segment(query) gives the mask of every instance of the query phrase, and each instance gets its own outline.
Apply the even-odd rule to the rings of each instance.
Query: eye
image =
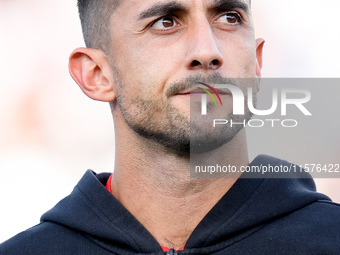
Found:
[[[167,17],[163,17],[157,20],[153,23],[152,23],[151,27],[156,30],[169,30],[179,25],[177,22],[174,18],[170,16],[165,16]]]
[[[221,23],[233,25],[237,25],[242,24],[242,19],[239,13],[235,12],[228,12],[230,13],[226,13],[218,18],[216,21],[216,22]]]

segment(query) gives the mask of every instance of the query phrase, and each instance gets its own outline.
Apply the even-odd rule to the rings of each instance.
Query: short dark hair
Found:
[[[119,4],[119,0],[78,0],[78,8],[84,39],[86,47],[100,49],[107,53],[110,49],[110,18],[112,14],[116,8]]]

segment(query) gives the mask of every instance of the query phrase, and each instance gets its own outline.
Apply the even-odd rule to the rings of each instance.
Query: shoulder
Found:
[[[315,201],[286,215],[284,215],[268,223],[257,233],[257,237],[261,239],[265,247],[282,247],[283,253],[277,253],[280,254],[288,254],[284,252],[293,252],[291,254],[314,254],[315,251],[323,251],[323,254],[337,254],[340,249],[340,205],[329,201]]]
[[[318,200],[294,212],[289,217],[296,222],[300,226],[304,226],[306,231],[305,234],[315,235],[315,233],[318,233],[318,236],[323,237],[330,237],[328,238],[338,237],[340,241],[340,205],[331,201],[327,200]]]
[[[44,222],[18,234],[0,245],[0,254],[3,255],[37,255],[48,254],[50,255],[57,254],[69,255],[74,254],[88,254],[89,250],[92,250],[95,254],[98,247],[89,238],[81,233],[75,231],[64,226],[49,222]]]

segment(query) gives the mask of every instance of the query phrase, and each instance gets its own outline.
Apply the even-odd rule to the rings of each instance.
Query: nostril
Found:
[[[192,62],[192,66],[194,67],[202,65],[201,64],[199,61],[195,60]]]
[[[221,61],[217,59],[213,59],[213,60],[209,62],[207,60],[206,62],[202,61],[202,62],[198,60],[193,60],[191,63],[191,67],[195,68],[200,67],[204,68],[205,69],[215,69],[219,67],[220,64],[221,66]]]
[[[217,59],[213,59],[215,60],[212,60],[210,64],[211,66],[215,66],[219,64],[219,61]]]

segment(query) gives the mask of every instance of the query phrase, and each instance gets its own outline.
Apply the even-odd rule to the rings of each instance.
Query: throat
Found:
[[[122,186],[123,182],[115,182],[114,178],[112,181],[112,192],[123,205],[148,231],[157,241],[161,246],[176,250],[181,249],[186,243],[190,236],[197,226],[208,213],[218,202],[232,186],[236,181],[236,179],[192,179],[185,184],[182,182],[172,186],[172,191],[167,187],[160,187],[149,185],[143,185],[143,192],[138,192],[141,188],[136,181],[126,186]]]
[[[171,252],[171,250],[175,251],[184,250],[187,239],[182,241],[178,240],[177,242],[173,242],[172,240],[168,240],[166,237],[163,242],[159,242],[164,252]],[[183,244],[180,244],[181,243]],[[169,247],[171,248],[168,248]]]

